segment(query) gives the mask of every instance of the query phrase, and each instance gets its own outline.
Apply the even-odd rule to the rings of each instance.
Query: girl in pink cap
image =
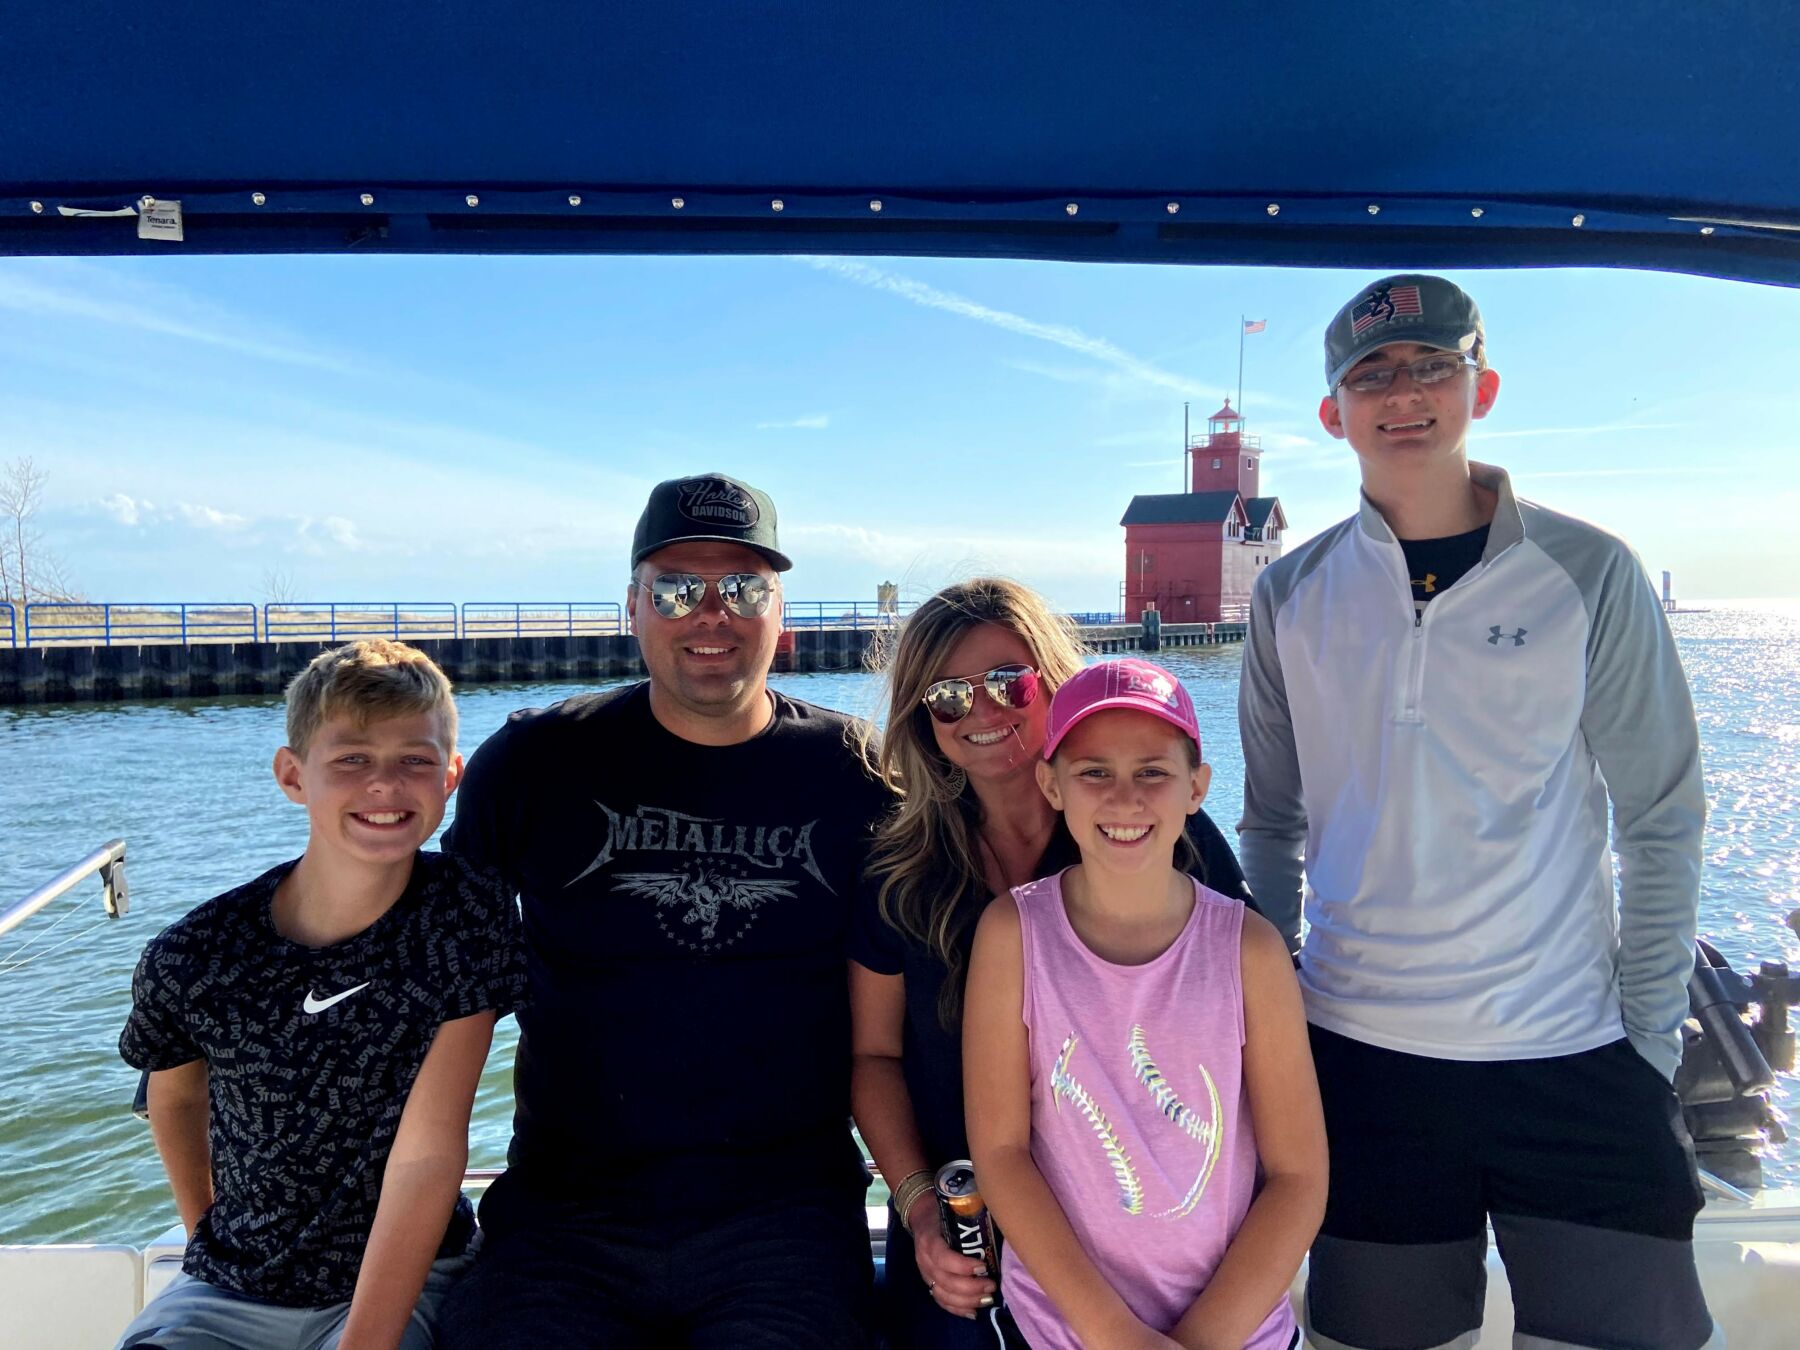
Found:
[[[1079,846],[1080,863],[995,899],[979,922],[968,981],[964,1050],[969,1139],[980,1187],[1006,1240],[996,1331],[1006,1345],[1040,1350],[1146,1347],[1285,1349],[1299,1342],[1287,1291],[1323,1216],[1327,1177],[1324,1129],[1300,999],[1286,944],[1271,924],[1174,867],[1175,845],[1210,784],[1193,705],[1179,681],[1155,664],[1135,659],[1101,662],[1074,675],[1055,692],[1038,783]]]

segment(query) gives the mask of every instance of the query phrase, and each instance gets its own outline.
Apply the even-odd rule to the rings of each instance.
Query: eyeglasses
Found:
[[[1340,381],[1340,386],[1356,393],[1380,393],[1391,387],[1400,370],[1407,370],[1416,385],[1430,385],[1450,379],[1464,366],[1476,364],[1468,357],[1454,352],[1437,352],[1412,362],[1395,365],[1358,368]]]
[[[1016,710],[1031,705],[1040,691],[1040,675],[1028,665],[1013,664],[996,668],[973,680],[954,678],[940,680],[928,686],[921,701],[932,717],[941,723],[952,724],[965,718],[973,710],[975,689],[980,686],[997,705]]]
[[[666,619],[679,619],[687,616],[701,605],[707,593],[709,581],[715,584],[722,604],[727,611],[740,618],[755,619],[765,614],[773,597],[775,585],[771,578],[755,573],[739,572],[711,578],[689,573],[666,573],[655,575],[647,583],[633,576],[632,583],[648,591],[656,613]]]

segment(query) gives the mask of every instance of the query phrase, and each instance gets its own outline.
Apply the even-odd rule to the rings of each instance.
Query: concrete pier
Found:
[[[135,702],[228,695],[275,695],[329,642],[305,641],[0,648],[0,705]],[[566,637],[492,637],[414,640],[412,644],[434,657],[455,685],[633,678],[644,674],[635,639],[628,634]],[[774,667],[778,671],[845,671],[865,668],[877,633],[869,629],[794,629],[782,633]],[[1082,628],[1081,636],[1090,649],[1103,655],[1243,641],[1243,623],[1199,624],[1123,624]]]
[[[1084,627],[1079,631],[1085,644],[1091,651],[1105,655],[1135,653],[1154,653],[1158,650],[1243,642],[1248,625],[1239,621],[1215,623],[1167,624],[1130,624]]]

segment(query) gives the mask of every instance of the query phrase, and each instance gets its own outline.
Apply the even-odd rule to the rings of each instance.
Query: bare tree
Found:
[[[263,569],[260,588],[262,601],[271,604],[289,604],[295,599],[297,592],[295,581],[291,573],[286,570],[270,566]]]
[[[47,473],[28,456],[10,460],[0,467],[0,598],[19,603],[75,599],[60,560],[45,544],[34,520],[42,510],[44,489],[48,481]]]

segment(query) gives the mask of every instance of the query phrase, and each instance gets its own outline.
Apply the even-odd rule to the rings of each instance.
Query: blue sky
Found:
[[[953,577],[992,568],[1025,578],[1070,609],[1114,608],[1124,564],[1120,516],[1133,493],[1179,490],[1182,404],[1191,401],[1196,429],[1236,383],[1239,315],[1268,321],[1246,344],[1245,415],[1265,446],[1263,490],[1280,494],[1296,540],[1350,513],[1357,483],[1353,456],[1317,426],[1323,324],[1368,273],[896,259],[176,257],[122,260],[0,259],[0,461],[29,453],[51,474],[43,530],[84,595],[113,601],[262,600],[267,571],[286,572],[298,600],[617,600],[631,529],[650,483],[717,467],[768,489],[779,506],[794,599],[867,599],[883,579],[917,599]],[[1454,273],[1482,304],[1502,396],[1471,442],[1471,455],[1510,467],[1519,492],[1619,531],[1689,599],[1800,594],[1800,489],[1793,480],[1800,293],[1632,271]]]

